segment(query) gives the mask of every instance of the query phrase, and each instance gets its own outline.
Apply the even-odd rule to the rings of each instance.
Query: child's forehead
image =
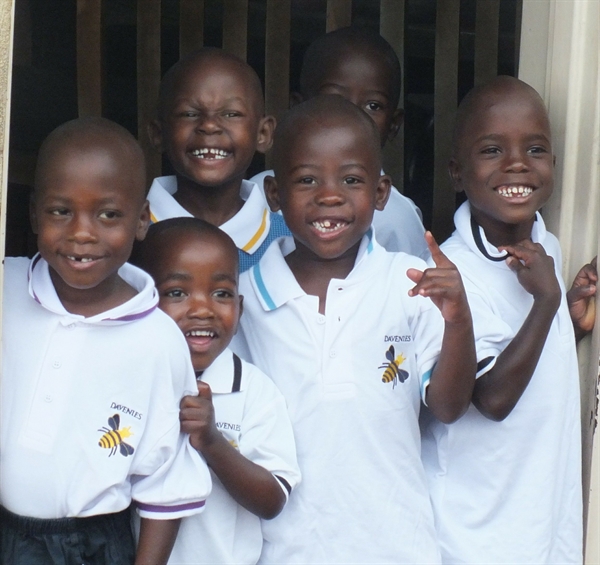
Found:
[[[218,258],[219,265],[213,269],[224,271],[231,270],[237,273],[237,266],[238,254],[235,245],[231,245],[229,241],[210,232],[203,232],[193,229],[170,229],[163,233],[160,238],[155,238],[155,251],[160,258],[162,267],[166,268],[164,263],[166,259],[171,269],[179,263],[200,264],[206,269],[207,258]]]
[[[259,79],[255,75],[254,71],[244,63],[218,54],[211,54],[198,57],[187,62],[180,67],[170,81],[170,87],[166,96],[168,100],[173,101],[183,94],[189,95],[190,91],[199,90],[208,85],[211,78],[216,77],[227,81],[228,87],[241,91],[245,97],[252,98],[252,102],[259,104],[262,100],[262,89]],[[223,92],[224,97],[229,93]]]
[[[547,112],[542,100],[531,88],[514,88],[513,84],[511,88],[501,86],[493,89],[480,91],[477,96],[473,97],[458,111],[454,143],[456,147],[465,145],[473,135],[484,133],[488,135],[496,133],[492,130],[505,130],[513,128],[536,128],[531,133],[538,133],[550,137],[550,126]]]

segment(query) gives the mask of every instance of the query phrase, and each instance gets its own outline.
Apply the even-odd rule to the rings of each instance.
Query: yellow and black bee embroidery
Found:
[[[409,377],[409,373],[407,371],[400,369],[400,367],[406,359],[401,352],[396,358],[394,346],[390,345],[389,349],[386,351],[385,356],[388,361],[379,367],[379,369],[383,368],[385,369],[382,376],[382,382],[385,383],[393,382],[393,388],[395,388],[398,380],[402,383]]]
[[[109,457],[115,454],[118,447],[121,454],[126,457],[134,453],[134,448],[122,440],[133,435],[129,426],[119,429],[120,423],[120,418],[119,414],[115,414],[107,419],[110,429],[104,427],[98,430],[100,432],[104,432],[98,443],[99,447],[110,449]]]

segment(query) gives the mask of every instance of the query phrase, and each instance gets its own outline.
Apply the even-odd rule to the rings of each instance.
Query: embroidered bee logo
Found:
[[[393,383],[393,389],[397,385],[398,379],[402,384],[409,377],[409,373],[401,368],[400,367],[406,359],[401,352],[396,358],[394,346],[390,345],[389,349],[385,352],[386,362],[378,368],[384,370],[381,381],[384,383]]]
[[[119,429],[120,423],[120,418],[119,414],[115,414],[107,419],[110,429],[103,427],[97,431],[104,433],[97,444],[102,448],[110,449],[109,457],[114,455],[118,447],[121,454],[126,457],[134,453],[134,448],[123,440],[133,435],[129,426]]]

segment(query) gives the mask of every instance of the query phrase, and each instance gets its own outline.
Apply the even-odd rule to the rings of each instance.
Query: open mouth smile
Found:
[[[327,234],[334,233],[342,229],[348,225],[348,222],[343,220],[317,220],[310,223],[314,228],[321,233]]]
[[[202,159],[224,159],[231,155],[231,152],[226,151],[221,149],[213,148],[202,148],[200,149],[195,149],[190,152],[192,156]]]
[[[214,331],[210,330],[192,330],[184,333],[185,337],[198,337],[211,338],[215,338],[217,335]]]
[[[532,194],[534,189],[529,186],[519,185],[517,186],[499,186],[496,190],[500,196],[507,198],[524,198]]]
[[[70,255],[65,255],[68,260],[80,263],[89,263],[97,260],[99,258],[85,257],[78,257]]]

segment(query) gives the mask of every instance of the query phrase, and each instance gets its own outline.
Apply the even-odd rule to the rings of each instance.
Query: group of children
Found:
[[[574,338],[592,330],[597,277],[594,263],[583,267],[567,296],[561,277],[560,249],[538,212],[552,193],[554,160],[547,112],[537,92],[519,80],[502,76],[468,93],[458,110],[449,172],[455,189],[468,197],[455,214],[456,232],[440,247],[422,225],[417,208],[395,190],[382,170],[381,147],[399,128],[400,66],[390,46],[380,36],[350,27],[325,35],[306,52],[297,104],[277,123],[265,114],[260,82],[250,66],[218,49],[204,48],[183,58],[163,77],[156,120],[148,127],[153,144],[167,155],[175,175],[155,179],[147,195],[142,152],[128,131],[104,119],[74,120],[53,131],[40,150],[30,214],[40,252],[32,259],[5,259],[0,479],[2,564],[390,563],[582,563],[582,513],[579,390]],[[244,180],[254,154],[272,148],[273,171]],[[137,546],[130,529],[130,504]]]

